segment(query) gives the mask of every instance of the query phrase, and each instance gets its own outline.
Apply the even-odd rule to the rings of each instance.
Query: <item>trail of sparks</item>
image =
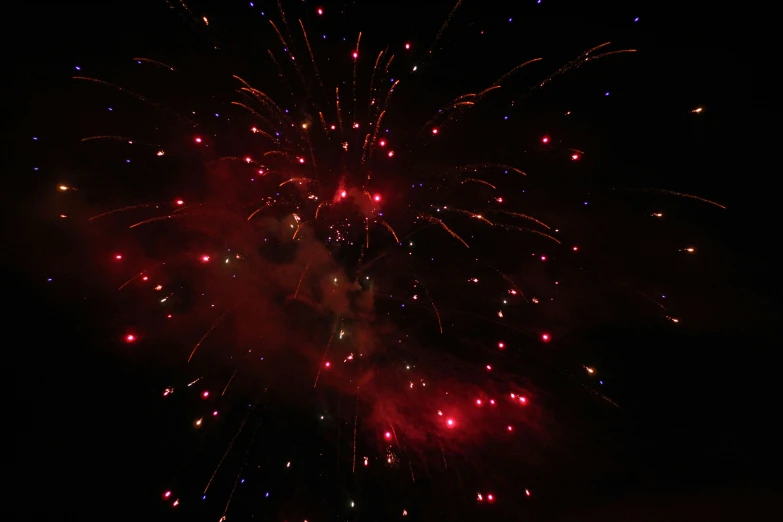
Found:
[[[315,74],[321,88],[323,90],[323,84],[316,63],[307,33],[300,18],[298,21],[302,31],[303,35],[305,41],[314,70]]]
[[[486,265],[493,269],[506,281],[511,285],[513,290],[521,295],[524,300],[528,303],[530,302],[522,291],[518,286],[513,280],[513,279],[501,271],[493,265]]]
[[[186,215],[191,215],[189,214],[170,214],[172,215],[161,216],[141,221],[129,226],[129,229],[132,229],[142,225],[165,220],[179,218],[177,217],[182,217]]]
[[[221,396],[224,396],[231,383],[237,374],[241,366],[247,359],[249,355],[252,351],[248,349],[248,352],[241,362],[238,364],[235,370],[221,393]]]
[[[336,106],[338,125],[341,135],[343,132],[343,128],[342,115],[340,103],[339,91],[339,87],[335,87],[336,99]]]
[[[128,206],[107,211],[89,218],[88,221],[92,221],[96,219],[110,215],[116,213],[132,210],[143,208],[147,208],[159,206],[161,203],[148,203],[146,204],[141,204]]]
[[[428,214],[421,213],[418,215],[430,223],[437,224],[453,237],[461,242],[466,248],[470,248],[468,244],[458,235],[449,228],[443,221]]]
[[[356,96],[357,73],[357,69],[360,43],[361,39],[362,33],[361,30],[358,35],[356,46],[354,52],[353,74],[352,77],[353,111],[354,118],[356,114],[356,102],[357,94]]]
[[[325,201],[320,203],[319,204],[316,209],[315,214],[315,218],[313,219],[318,219],[318,217],[320,210],[322,207],[323,206],[330,206],[330,203]]]
[[[167,69],[173,72],[176,72],[176,69],[162,62],[147,58],[140,57],[136,57],[132,60],[149,63],[157,66],[163,68]]]
[[[193,349],[188,358],[187,362],[190,362],[197,349],[216,327],[225,316],[227,315],[228,311],[225,311],[201,338],[196,344]]]
[[[338,319],[335,324],[335,328],[333,330],[322,357],[315,380],[314,384],[314,388],[316,388],[318,383],[323,366],[324,366],[327,354],[330,347],[336,331],[341,323],[341,319]]]
[[[435,304],[427,289],[426,285],[422,285],[426,295],[435,313],[438,322],[439,328],[440,333],[443,334],[443,331],[441,319],[438,309]]]
[[[99,135],[97,136],[93,136],[84,138],[79,141],[84,142],[94,140],[108,140],[106,139],[121,141],[132,141],[132,139],[127,137],[115,135]]]
[[[704,202],[718,207],[725,210],[726,207],[714,201],[697,196],[679,192],[664,189],[646,188],[633,188],[629,189],[617,188],[613,188],[610,190],[637,192],[651,192],[671,195],[688,198]]]
[[[509,230],[529,232],[535,234],[545,237],[559,244],[563,244],[558,239],[550,235],[543,232],[528,228],[511,225],[499,224],[498,226],[504,229]]]
[[[238,430],[230,442],[227,448],[210,478],[202,494],[205,496],[217,473],[233,446],[240,433],[241,433],[252,411],[251,409],[246,415],[241,424]]]
[[[308,263],[305,267],[299,279],[295,292],[292,299],[296,299],[302,282],[308,269],[309,269],[310,264]]]
[[[109,82],[93,78],[80,76],[72,76],[73,79],[88,81],[101,85],[110,87],[115,89],[122,93],[127,95],[158,110],[169,113],[190,123],[193,124],[193,122],[187,118],[177,113],[168,107],[151,101],[145,97],[133,91]]]
[[[357,434],[358,412],[358,407],[359,403],[358,396],[358,388],[357,390],[357,395],[355,407],[355,413],[353,433],[353,458],[352,473],[355,474],[356,460],[356,444]]]
[[[289,183],[296,182],[309,182],[313,180],[311,178],[301,177],[297,177],[295,178],[291,178],[279,184],[279,188]]]
[[[466,178],[462,181],[465,182],[470,182],[482,184],[487,186],[493,189],[497,189],[497,187],[488,182],[487,181],[475,178]]]
[[[452,9],[441,27],[437,33],[432,45],[428,53],[431,56],[433,52],[440,40],[443,34],[447,28],[453,16],[462,3],[462,0],[458,0],[454,7]]]
[[[396,243],[400,243],[400,242],[397,235],[393,229],[385,220],[380,221],[393,236],[395,240]]]
[[[535,58],[518,65],[510,70],[495,81],[492,85],[495,86],[500,86],[501,83],[511,75],[518,70],[528,65],[542,60],[542,58]]]
[[[521,213],[502,210],[493,210],[492,212],[504,214],[529,220],[534,222],[546,228],[551,230],[551,227],[539,220],[531,216]]]
[[[227,512],[240,479],[240,477],[246,466],[249,454],[253,446],[258,429],[261,423],[261,419],[259,418],[254,429],[252,437],[244,456],[243,462],[236,476],[232,489],[230,493],[226,504],[224,510],[222,519],[225,520]]]

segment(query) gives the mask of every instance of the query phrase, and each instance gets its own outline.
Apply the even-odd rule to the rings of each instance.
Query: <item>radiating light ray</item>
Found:
[[[314,181],[310,178],[304,177],[294,177],[296,178],[291,178],[287,180],[286,180],[279,184],[279,188],[289,183],[296,182],[300,183],[305,182],[309,182]]]
[[[96,219],[110,215],[116,213],[139,209],[144,208],[157,207],[162,203],[147,203],[145,204],[141,204],[128,206],[110,210],[94,216],[89,218],[88,221],[92,221]]]
[[[523,68],[528,65],[542,60],[544,58],[535,58],[522,63],[516,66],[507,72],[495,81],[492,85],[495,86],[500,86],[501,83],[518,70]]]
[[[391,233],[395,240],[395,243],[400,243],[400,242],[396,233],[393,229],[385,220],[381,220],[380,223],[385,226],[387,230]]]
[[[233,437],[228,446],[212,474],[205,488],[202,493],[205,496],[218,471],[222,465],[225,459],[231,450],[235,442],[239,435],[242,431],[249,417],[253,410],[251,409],[245,416],[239,427],[239,428]]]
[[[306,44],[316,77],[321,88],[323,90],[324,87],[317,66],[307,33],[301,19],[298,20]]]
[[[550,235],[543,232],[532,229],[512,225],[502,224],[498,224],[499,227],[507,230],[529,232],[549,239],[559,244],[563,244],[558,239]]]
[[[432,55],[443,34],[446,30],[449,24],[455,13],[460,6],[463,0],[458,0],[450,12],[439,30],[436,35],[431,47],[428,52],[428,55]]]
[[[301,285],[306,273],[310,266],[309,262],[305,267],[300,277],[296,287],[295,292],[292,299],[296,299],[298,295]]]
[[[330,337],[323,354],[318,369],[314,384],[314,388],[316,388],[319,380],[322,369],[324,366],[328,352],[335,334],[343,319],[339,318],[335,323],[335,326]]]
[[[475,178],[464,178],[463,182],[469,182],[482,184],[487,186],[493,189],[497,189],[497,187],[488,182],[487,181]]]

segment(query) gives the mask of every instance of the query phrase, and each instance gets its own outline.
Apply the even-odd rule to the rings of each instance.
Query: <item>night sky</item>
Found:
[[[653,3],[463,2],[445,27],[452,2],[283,2],[304,88],[269,20],[289,39],[275,1],[160,2],[114,5],[34,4],[7,21],[11,65],[4,110],[5,250],[11,291],[6,293],[6,351],[14,357],[14,472],[13,520],[310,520],[761,520],[779,513],[775,391],[780,306],[777,271],[777,180],[771,16]],[[229,102],[248,102],[233,74],[270,95],[296,124],[310,126],[321,175],[318,196],[333,203],[319,226],[303,189],[277,184],[316,171],[303,147],[301,165],[279,165],[261,154],[274,148],[248,129],[262,121]],[[395,58],[382,89],[401,80],[381,129],[370,191],[377,203],[361,201],[361,140],[376,120],[351,113],[353,50],[362,31],[357,66],[357,105],[366,108],[374,58],[388,46]],[[482,91],[514,66],[539,56],[460,117],[424,124],[459,95]],[[361,121],[361,132],[344,131],[347,155],[330,132],[316,138],[319,106],[334,124],[334,87],[339,85],[344,120]],[[515,165],[528,175],[488,167],[468,189],[445,177],[459,165]],[[605,42],[600,52],[635,49],[576,66],[537,86],[587,50]],[[248,222],[252,199],[268,193],[287,205]],[[175,212],[179,201],[197,217],[127,228],[134,223]],[[558,245],[537,233],[500,231],[475,217],[557,235]],[[426,227],[420,213],[436,214],[471,246],[467,250],[436,223]],[[401,237],[397,246],[381,226],[364,233],[365,217],[387,220]],[[297,19],[305,26],[321,78],[316,80]],[[292,212],[308,216],[297,241],[280,232],[296,226]],[[524,213],[552,226],[511,219],[497,210]],[[263,192],[258,167],[281,176]],[[128,205],[150,205],[89,221],[90,217]],[[283,84],[266,49],[284,66]],[[202,490],[225,453],[205,500]],[[94,77],[125,90],[80,79],[73,76]]]

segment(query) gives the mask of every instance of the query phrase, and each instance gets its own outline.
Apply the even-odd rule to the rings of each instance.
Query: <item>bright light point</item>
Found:
[[[496,197],[496,201],[499,203],[503,203],[503,199],[502,197],[498,197],[497,199]]]
[[[299,160],[298,160],[300,164],[304,164],[305,163],[305,159],[303,158],[299,158]]]
[[[202,262],[208,262],[210,259],[211,258],[207,255],[203,255],[201,258]]]
[[[545,144],[549,142],[549,137],[546,136],[542,138],[542,143],[546,143]]]
[[[513,428],[510,424],[508,427],[507,425],[507,431],[511,432],[512,430],[513,432]]]
[[[331,363],[327,361],[325,364],[325,367],[328,368],[330,367]]]
[[[435,135],[439,134],[438,133],[438,129],[437,128],[433,128],[432,130],[432,134]]]
[[[607,92],[606,91],[605,96],[609,96],[610,94],[611,93]]]
[[[165,152],[162,150],[158,151],[157,151],[156,155],[159,156],[164,156]]]
[[[490,365],[486,365],[486,369],[489,371],[493,370],[492,369],[492,366]]]
[[[202,141],[202,139],[200,137],[196,137],[195,140],[196,143],[201,143]]]
[[[449,419],[447,420],[447,424],[449,427],[453,427],[454,423],[453,419]]]
[[[171,491],[167,491],[163,493],[163,498],[168,499],[171,495]]]
[[[545,333],[541,335],[541,340],[545,342],[549,342],[551,339],[550,335],[546,333]]]
[[[695,109],[690,112],[698,114],[701,113],[703,110],[703,108],[699,107]]]
[[[127,343],[131,343],[134,342],[136,340],[136,336],[132,334],[128,334],[125,336],[125,340]]]
[[[499,342],[498,344],[498,348],[502,350],[503,349],[505,348],[505,343],[503,342]]]
[[[689,253],[692,253],[696,250],[693,248],[686,248],[685,251]]]
[[[546,256],[541,255],[543,256],[540,257],[541,261],[545,261],[547,260]]]
[[[495,400],[493,399],[491,399],[490,402],[491,405],[494,405],[495,404]]]
[[[200,427],[202,423],[202,419],[201,418],[195,421],[195,426]]]
[[[529,490],[527,489],[525,489],[525,492],[526,496],[530,496],[531,494]]]
[[[387,432],[389,431],[385,432],[384,437],[387,440],[391,440],[392,436],[391,432]]]
[[[218,411],[216,410],[214,411],[213,412],[213,416],[217,416],[218,415]]]
[[[179,205],[183,205],[184,203],[184,201],[180,199],[178,200],[176,200],[176,204]]]
[[[289,468],[291,464],[290,462],[291,461],[287,462],[286,467],[287,468]]]
[[[394,156],[394,151],[389,151],[388,156],[389,158],[390,156],[390,158]]]
[[[578,251],[578,248],[579,247],[575,246],[571,249],[574,251]]]
[[[478,493],[477,496],[477,500],[478,502],[482,502],[483,501],[483,497],[481,493]]]
[[[318,8],[317,10],[317,14],[319,15],[323,15],[323,11],[324,12],[322,8]]]
[[[255,133],[259,132],[258,131],[257,127],[252,127],[251,130],[251,132]]]
[[[203,399],[204,399],[208,398],[209,394],[209,391],[205,390],[206,391],[203,391],[201,395]]]
[[[522,403],[526,403],[527,401],[527,399],[525,397],[521,396],[520,395],[519,400]]]
[[[476,403],[477,406],[481,406],[482,404],[482,402],[479,398],[478,400],[477,398]]]
[[[331,130],[335,130],[336,128],[336,126],[335,125],[331,125],[330,128]]]
[[[581,157],[577,154],[573,154],[571,157],[572,160],[577,160]]]
[[[375,202],[379,202],[381,200],[381,196],[379,195],[375,195],[373,198]]]
[[[405,43],[405,49],[408,50],[411,48],[411,44],[409,43]]]
[[[417,66],[414,66],[412,69],[413,73],[414,72],[417,70]]]
[[[347,195],[346,191],[342,191],[340,195],[340,196],[344,198],[344,197],[348,196]]]
[[[120,260],[122,259],[122,255],[118,254],[114,256],[116,260]]]
[[[386,143],[386,141],[382,139],[382,140],[379,141],[379,146],[384,147],[385,147]]]
[[[353,58],[356,59],[358,58],[358,52],[353,52],[352,55]]]
[[[70,188],[66,185],[61,185],[57,188],[61,191],[66,191]]]
[[[495,500],[493,495],[492,494],[488,494],[487,497],[487,501],[491,503],[495,502],[493,501]]]
[[[586,368],[586,369],[589,374],[594,374],[594,369],[589,367]]]
[[[148,276],[143,276],[142,279],[143,281],[147,281],[149,279]]]
[[[179,504],[180,503],[178,499],[176,500],[172,503],[172,507],[177,507]]]

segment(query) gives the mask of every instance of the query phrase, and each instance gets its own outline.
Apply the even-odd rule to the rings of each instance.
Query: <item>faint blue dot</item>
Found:
[[[405,307],[405,304],[400,305],[403,307]]]
[[[286,109],[285,112],[286,113],[290,112]]]
[[[588,202],[586,201],[585,200],[584,205],[588,205]]]
[[[113,108],[109,107],[108,109],[109,111],[113,111]]]
[[[205,500],[206,499],[206,495],[203,495],[202,498],[202,500]]]
[[[601,380],[599,380],[599,384],[603,385],[603,381]]]
[[[39,139],[37,137],[33,137],[33,140],[36,141]]]
[[[75,68],[78,72],[79,71],[82,69],[78,66],[75,66]]]
[[[509,17],[508,22],[512,22],[512,18],[510,18]]]
[[[248,3],[250,4],[250,7],[254,7],[254,3],[252,2]]]
[[[275,136],[280,136],[279,132],[274,133],[277,135]]]
[[[664,295],[660,296],[663,298],[666,298],[666,296]]]
[[[607,92],[606,91],[605,96],[609,96],[610,94],[611,93]]]
[[[504,120],[508,120],[508,116],[504,116]]]
[[[241,483],[244,483],[245,481],[245,479],[241,479]]]
[[[50,282],[52,281],[52,278],[48,278],[47,281]]]
[[[265,14],[262,10],[261,15],[264,16],[265,16]]]
[[[131,160],[130,159],[126,159],[126,163],[130,163]]]
[[[38,167],[34,167],[33,169],[34,171],[38,171],[40,169]]]
[[[143,63],[139,60],[139,61],[136,62],[139,64]]]
[[[634,20],[634,22],[638,22],[639,21],[639,17],[636,17]]]
[[[284,47],[284,52],[288,52],[288,51],[287,47]]]
[[[268,497],[269,496],[269,492],[266,492],[265,497]]]
[[[219,117],[219,114],[217,113],[215,113],[215,117]]]

